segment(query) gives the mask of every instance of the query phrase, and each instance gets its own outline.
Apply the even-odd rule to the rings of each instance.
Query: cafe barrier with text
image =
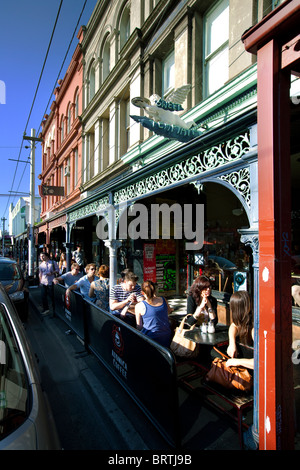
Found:
[[[65,297],[66,288],[61,285],[55,285],[55,313],[75,331],[84,342],[86,348],[92,352],[108,369],[129,394],[167,441],[172,445],[176,447],[180,445],[179,407],[175,359],[173,353],[167,348],[161,346],[122,321],[88,301],[83,300],[80,294],[71,291],[69,298]]]

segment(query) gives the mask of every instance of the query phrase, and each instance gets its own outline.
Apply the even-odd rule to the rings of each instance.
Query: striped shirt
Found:
[[[140,296],[140,301],[144,299],[143,298],[141,292],[141,286],[137,284],[135,286],[133,290],[128,291],[123,288],[122,283],[116,285],[111,288],[110,293],[110,300],[116,300],[117,302],[121,302],[127,299],[132,293],[136,294],[137,298],[138,301]],[[117,314],[121,313],[121,312],[124,307],[123,307],[119,310],[111,310],[111,313],[116,315]]]

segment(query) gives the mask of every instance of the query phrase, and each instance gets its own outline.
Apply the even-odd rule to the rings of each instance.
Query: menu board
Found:
[[[146,243],[144,244],[143,255],[143,278],[145,282],[145,280],[149,280],[155,282],[156,282],[156,245],[153,243]]]

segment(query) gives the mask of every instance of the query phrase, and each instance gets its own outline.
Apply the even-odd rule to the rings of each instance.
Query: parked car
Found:
[[[9,296],[13,302],[22,321],[25,322],[28,317],[28,306],[29,294],[28,290],[25,286],[25,280],[22,272],[19,265],[16,261],[9,258],[4,257],[0,257],[0,282],[4,287]]]
[[[47,398],[42,389],[37,364],[34,356],[31,352],[24,328],[13,304],[6,293],[4,288],[0,284],[0,450],[57,450],[61,448],[52,414]]]

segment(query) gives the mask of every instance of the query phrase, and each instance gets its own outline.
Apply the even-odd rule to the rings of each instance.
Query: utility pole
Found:
[[[1,220],[2,220],[3,224],[2,241],[2,256],[6,255],[5,254],[5,250],[4,252],[5,248],[5,224],[6,218],[3,217]]]
[[[27,136],[23,136],[24,140],[28,140],[31,141],[31,149],[30,172],[30,198],[29,221],[29,230],[28,253],[28,276],[34,276],[34,261],[35,255],[34,232],[34,224],[35,202],[35,142],[39,141],[41,142],[44,140],[39,138],[35,137],[35,129],[31,129],[31,137]]]

